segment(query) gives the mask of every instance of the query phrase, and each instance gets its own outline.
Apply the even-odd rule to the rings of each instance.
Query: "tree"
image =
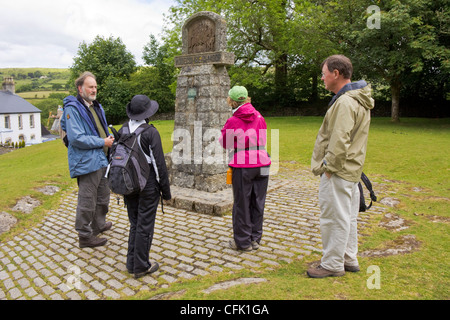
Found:
[[[143,53],[143,59],[148,66],[141,68],[139,72],[134,75],[134,83],[133,90],[147,95],[152,99],[157,101],[160,107],[159,111],[164,112],[173,111],[175,103],[176,79],[177,72],[173,62],[173,56],[170,55],[168,45],[161,45],[156,39],[154,35],[150,35],[150,41],[144,46]]]
[[[449,98],[450,54],[450,14],[447,8],[447,0],[387,0],[300,1],[296,0],[224,0],[219,2],[211,0],[177,0],[178,5],[171,8],[165,33],[166,44],[171,48],[181,48],[181,26],[188,17],[198,11],[213,11],[223,16],[228,23],[228,49],[236,54],[235,66],[230,68],[231,84],[241,84],[249,87],[258,100],[262,98],[267,105],[288,106],[304,100],[314,101],[322,95],[319,79],[321,62],[329,55],[339,53],[349,56],[354,64],[354,78],[364,78],[370,82],[391,87],[392,120],[399,121],[400,97],[420,95],[426,99],[441,99],[447,103]],[[381,28],[374,27],[372,21],[378,19]],[[423,93],[424,83],[428,91]]]
[[[126,108],[125,106],[129,103],[133,95],[130,89],[129,82],[125,79],[118,77],[111,76],[103,80],[101,91],[101,96],[99,95],[99,100],[103,107],[108,121],[108,123],[114,124],[121,123],[126,119],[127,119]]]
[[[98,35],[91,44],[81,43],[77,54],[74,58],[74,63],[71,69],[71,79],[72,83],[79,75],[85,71],[90,71],[96,76],[98,87],[98,99],[104,108],[108,122],[116,122],[126,117],[124,106],[128,103],[131,98],[127,82],[132,74],[136,69],[136,63],[133,56],[119,38],[110,37],[106,39]]]
[[[236,1],[232,1],[228,0],[223,2],[225,19],[227,20],[228,26],[231,50],[236,54],[236,64],[237,68],[244,66],[257,66],[263,68],[263,74],[267,72],[273,68],[273,81],[275,92],[274,98],[283,106],[287,106],[288,102],[286,98],[289,96],[289,89],[287,85],[289,68],[288,61],[290,50],[290,46],[293,39],[292,27],[291,23],[292,19],[292,10],[293,2],[286,0],[278,0],[250,1],[246,0]]]
[[[52,90],[57,91],[62,89],[63,88],[62,84],[57,83],[53,83],[55,84],[52,84]]]
[[[335,19],[330,19],[329,14],[324,5],[319,1],[310,2],[308,1],[296,1],[293,16],[293,32],[296,36],[292,41],[290,57],[292,66],[290,74],[290,81],[291,85],[296,87],[297,91],[294,91],[297,101],[302,101],[306,100],[313,102],[319,99],[319,81],[321,72],[320,65],[327,57],[333,54],[339,53],[339,42],[336,38],[336,30],[339,30],[335,23]],[[329,94],[326,90],[322,90],[325,95]]]
[[[236,57],[236,67],[230,70],[231,79],[242,85],[253,85],[257,88],[266,85],[262,83],[257,84],[248,82],[246,78],[242,76],[242,72],[246,73],[250,68],[257,68],[252,74],[259,74],[264,77],[269,72],[273,72],[272,76],[266,77],[272,81],[273,85],[268,87],[272,90],[273,99],[282,105],[286,105],[286,99],[289,95],[287,83],[289,68],[289,49],[295,38],[291,27],[292,9],[295,1],[287,0],[224,0],[219,2],[212,0],[177,0],[178,6],[173,6],[168,17],[171,29],[165,29],[165,37],[171,41],[171,45],[180,45],[180,39],[173,34],[181,35],[181,26],[189,16],[199,11],[213,11],[223,16],[227,22],[228,28],[228,43],[229,51],[234,52]]]
[[[374,13],[363,10],[367,5],[366,1],[350,0],[332,4],[335,14],[343,21],[348,21],[348,13],[346,9],[350,2],[363,14],[355,15],[352,24],[343,29],[343,42],[349,55],[353,57],[355,68],[368,77],[380,78],[388,82],[391,88],[391,97],[392,101],[391,112],[392,121],[399,121],[400,99],[401,91],[411,80],[424,71],[427,66],[446,74],[448,79],[450,67],[450,51],[448,47],[448,33],[446,38],[441,36],[437,21],[437,14],[443,10],[445,1],[410,0],[404,1],[375,1],[379,6],[379,28],[370,28],[368,21]]]
[[[105,79],[111,77],[128,79],[130,75],[136,70],[136,63],[132,54],[128,51],[120,38],[116,39],[112,36],[106,39],[98,35],[91,44],[87,44],[83,41],[79,46],[78,52],[76,57],[74,57],[74,63],[71,68],[71,75],[73,79],[76,79],[79,75],[85,71],[90,71],[96,75],[98,85],[101,85]]]
[[[39,70],[38,70],[34,72],[34,78],[41,78],[39,77],[43,76],[42,72]]]

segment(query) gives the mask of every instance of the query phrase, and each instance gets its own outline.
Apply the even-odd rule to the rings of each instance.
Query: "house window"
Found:
[[[23,126],[22,115],[19,115],[18,118],[19,125],[19,129],[23,129]]]
[[[30,128],[34,128],[35,126],[34,115],[30,115]]]
[[[10,116],[5,116],[5,127],[6,129],[10,129],[11,127],[10,120]]]

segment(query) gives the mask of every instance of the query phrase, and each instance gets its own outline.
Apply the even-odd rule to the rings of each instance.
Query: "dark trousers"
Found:
[[[77,181],[79,189],[78,196],[78,201],[76,213],[75,227],[80,237],[89,237],[93,234],[97,234],[105,227],[105,221],[109,206],[110,196],[110,191],[107,179],[105,177],[106,168],[102,168],[94,172],[77,177]]]
[[[138,273],[147,271],[151,265],[149,261],[149,255],[154,233],[155,219],[160,196],[159,187],[156,180],[154,172],[152,171],[145,187],[143,191],[137,194],[124,197],[127,208],[130,226],[127,257],[126,268],[131,273]]]
[[[232,182],[234,201],[232,214],[234,238],[236,245],[240,248],[246,248],[250,246],[252,241],[260,243],[263,231],[263,220],[264,208],[269,178],[267,167],[263,168],[233,168]]]

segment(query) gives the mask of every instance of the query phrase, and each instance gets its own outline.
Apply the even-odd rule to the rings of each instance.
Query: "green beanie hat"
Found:
[[[235,86],[231,89],[230,89],[228,94],[231,99],[238,102],[243,102],[247,99],[248,95],[247,89],[245,87],[241,86]]]

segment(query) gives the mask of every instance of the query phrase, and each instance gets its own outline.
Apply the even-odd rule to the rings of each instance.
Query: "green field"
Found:
[[[0,68],[0,79],[4,79],[6,77],[13,77],[17,94],[32,103],[34,102],[34,99],[43,99],[48,98],[49,94],[53,92],[68,92],[65,88],[70,78],[70,69],[44,68]]]
[[[42,111],[41,116],[41,123],[48,128],[50,128],[54,120],[49,118],[50,111],[53,115],[57,113],[58,105],[62,105],[62,97],[69,95],[69,91],[66,86],[70,78],[70,69],[42,68],[0,68],[0,80],[11,76],[14,78],[16,94],[18,95]],[[54,96],[50,99],[50,94],[57,94],[57,98]]]
[[[366,229],[359,251],[386,247],[403,235],[414,235],[420,244],[418,250],[411,253],[378,258],[370,257],[360,258],[361,272],[340,278],[310,279],[305,276],[308,263],[320,259],[319,255],[315,254],[289,264],[282,263],[282,267],[271,272],[262,271],[256,275],[248,271],[231,274],[223,273],[172,285],[156,292],[142,292],[137,298],[145,299],[158,293],[186,289],[185,293],[176,299],[197,299],[238,300],[267,299],[271,300],[324,299],[381,299],[446,300],[450,298],[449,286],[450,182],[450,119],[404,119],[396,125],[386,118],[374,118],[371,125],[365,171],[376,184],[400,200],[401,204],[395,208],[388,208],[387,212],[397,214],[408,222],[409,229],[394,233],[378,226],[381,217],[374,217],[373,225]],[[14,229],[0,236],[0,241],[6,241],[42,219],[48,210],[55,207],[60,200],[58,196],[45,196],[35,191],[37,187],[50,183],[59,185],[65,190],[77,184],[68,176],[66,147],[59,140],[29,147],[0,156],[0,211],[6,211],[16,216],[21,221]],[[320,117],[282,117],[266,119],[269,129],[279,129],[279,147],[281,164],[291,170],[308,167],[316,135],[322,121]],[[239,276],[255,276],[267,278],[268,282],[249,287],[239,287],[206,295],[199,292],[214,283],[235,278]],[[17,200],[27,194],[44,201],[44,205],[34,211],[32,215],[20,215],[10,210]],[[172,146],[171,137],[174,121],[153,121],[162,136],[164,152],[169,152]],[[382,266],[381,290],[369,290],[365,284],[369,276],[365,271],[372,265]]]
[[[26,92],[16,94],[33,104],[32,100],[40,99],[44,99],[48,98],[50,94],[55,93],[55,91],[35,91],[37,92]],[[69,91],[56,91],[58,93],[63,93],[68,95],[69,93]]]

